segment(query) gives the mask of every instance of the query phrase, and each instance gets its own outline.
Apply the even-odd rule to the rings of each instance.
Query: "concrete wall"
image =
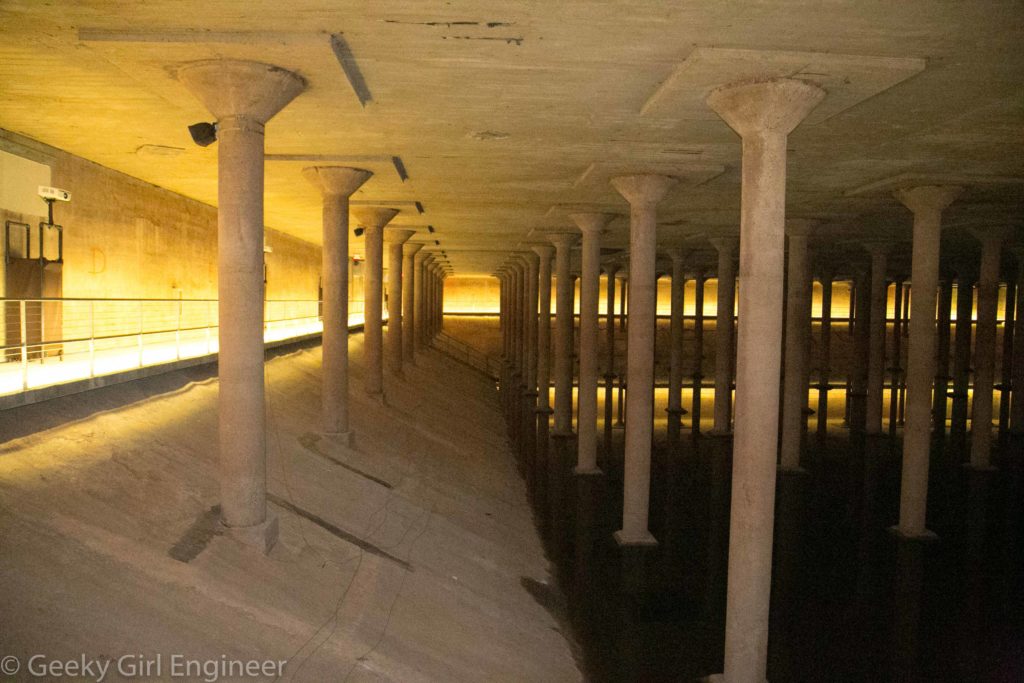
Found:
[[[64,226],[63,294],[64,298],[217,299],[217,209],[52,147],[0,130],[0,150],[50,168],[50,184],[72,192],[72,202],[55,204],[54,222]],[[264,239],[271,250],[266,255],[268,300],[316,300],[319,295],[321,247],[268,228]],[[0,218],[36,225],[45,218],[46,206],[35,194],[37,187],[1,179],[4,187],[17,195],[0,208]],[[350,296],[362,302],[362,288],[350,287]],[[25,208],[37,207],[35,215],[23,213]]]

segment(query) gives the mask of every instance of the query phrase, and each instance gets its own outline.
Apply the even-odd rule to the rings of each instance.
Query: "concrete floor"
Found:
[[[194,368],[0,413],[0,586],[0,654],[26,658],[116,660],[106,680],[118,680],[116,659],[122,655],[163,656],[163,678],[173,654],[196,660],[288,660],[280,680],[448,680],[569,681],[583,678],[556,607],[560,601],[532,521],[524,487],[508,447],[491,382],[431,351],[402,380],[389,380],[386,408],[361,398],[361,336],[352,341],[354,449],[318,438],[319,346],[282,354],[266,363],[269,429],[268,490],[282,529],[278,544],[266,558],[215,532],[213,507],[218,501],[216,458],[216,383],[212,368]]]

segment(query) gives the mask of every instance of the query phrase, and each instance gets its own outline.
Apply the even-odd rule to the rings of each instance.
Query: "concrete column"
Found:
[[[364,290],[364,386],[366,393],[376,400],[383,401],[383,254],[384,226],[398,214],[398,210],[385,208],[360,208],[353,211],[358,222],[364,227],[365,255]]]
[[[819,445],[823,443],[827,435],[828,401],[830,382],[831,348],[831,322],[832,286],[834,274],[829,270],[821,274],[820,279],[822,294],[820,333],[820,360],[818,390],[817,425],[817,436]]]
[[[554,435],[572,435],[572,400],[574,301],[574,291],[571,274],[571,250],[577,239],[576,235],[568,233],[553,233],[548,236],[556,250],[556,303],[554,381],[555,385]]]
[[[735,291],[736,284],[734,256],[738,240],[732,237],[710,239],[718,252],[716,336],[716,353],[713,434],[731,434],[733,366]]]
[[[904,537],[923,537],[933,535],[925,526],[925,518],[931,434],[931,396],[935,365],[935,317],[938,280],[941,213],[961,192],[961,188],[923,186],[896,191],[895,197],[914,213],[912,269],[911,280],[913,288],[909,324],[906,413],[904,435],[899,526],[895,530]]]
[[[949,361],[950,355],[952,295],[953,291],[953,278],[947,274],[942,274],[940,270],[938,311],[937,318],[937,360],[935,382],[933,394],[933,426],[936,436],[944,439],[946,435],[945,431],[950,373]]]
[[[628,363],[628,334],[624,348],[623,361],[624,366],[619,373],[618,392],[618,405],[616,426],[621,427],[625,425],[624,415],[625,397]],[[620,272],[620,304],[619,331],[626,335],[627,327],[628,297],[628,272]]]
[[[218,283],[219,298],[218,411],[219,468],[221,500],[221,521],[234,537],[267,552],[277,539],[277,520],[266,510],[266,439],[265,432],[263,311],[264,307],[263,256],[264,124],[307,87],[301,76],[271,65],[233,60],[212,60],[189,64],[178,71],[178,78],[218,120]]]
[[[982,245],[978,292],[977,321],[974,358],[975,378],[973,391],[970,464],[973,469],[991,469],[993,402],[997,324],[998,291],[1002,243],[1005,236],[1004,232],[997,229],[975,233]]]
[[[402,276],[401,269],[404,264],[404,245],[416,234],[416,230],[404,230],[396,228],[389,228],[384,231],[384,239],[388,247],[387,313],[387,361],[388,369],[397,376],[401,376],[402,343],[401,338],[402,326],[401,315],[402,293]]]
[[[520,385],[525,387],[527,383],[526,376],[528,366],[527,349],[526,291],[527,287],[526,281],[527,269],[522,259],[517,257],[514,266],[516,274],[516,321],[518,337],[518,346],[520,381]]]
[[[857,264],[854,269],[856,273],[854,282],[856,295],[854,299],[855,321],[853,332],[854,351],[849,381],[847,420],[852,434],[862,436],[866,430],[867,387],[870,362],[870,333],[871,302],[870,291],[871,274],[867,264]]]
[[[430,256],[427,252],[420,250],[415,253],[413,271],[413,340],[414,352],[422,350],[425,346],[423,330],[424,316],[424,268]]]
[[[539,256],[537,288],[538,294],[537,338],[537,369],[536,382],[538,393],[538,410],[546,410],[550,408],[551,365],[550,361],[551,343],[551,292],[552,274],[551,261],[555,251],[554,247],[546,245],[538,245],[531,248]]]
[[[526,297],[525,324],[527,361],[526,384],[528,392],[536,392],[538,385],[537,379],[538,371],[538,283],[540,260],[536,253],[530,252],[522,254],[526,265]]]
[[[888,429],[890,437],[895,436],[897,426],[901,424],[901,401],[903,400],[904,382],[902,363],[902,332],[904,321],[904,280],[902,276],[898,276],[894,282],[894,320],[892,336],[892,354],[890,404],[890,418]]]
[[[970,372],[974,305],[974,282],[977,277],[974,266],[961,263],[957,271],[957,285],[955,337],[953,357],[953,395],[951,421],[951,441],[958,447],[962,447],[966,444],[967,421],[969,409]]]
[[[684,314],[684,288],[685,282],[683,249],[673,248],[667,251],[672,262],[671,285],[669,394],[667,411],[668,417],[668,438],[673,442],[678,439],[683,411],[682,400],[683,352]]]
[[[403,275],[402,290],[402,341],[403,359],[411,365],[415,365],[415,325],[416,321],[415,302],[415,256],[425,246],[421,243],[414,243],[408,242],[403,249],[403,262],[402,271]]]
[[[869,352],[866,415],[866,434],[879,435],[883,433],[882,423],[884,399],[885,353],[885,339],[887,328],[887,262],[889,245],[884,243],[870,243],[867,247],[871,255],[871,263]]]
[[[323,195],[322,219],[323,223],[322,270],[323,312],[322,359],[322,428],[325,434],[335,436],[347,445],[351,445],[348,412],[348,331],[349,197],[372,176],[371,171],[335,166],[322,166],[305,168],[303,174]]]
[[[606,279],[606,358],[605,365],[606,371],[604,377],[605,381],[604,442],[605,456],[610,457],[612,438],[613,412],[613,399],[615,371],[615,276],[619,269],[619,265],[615,262],[605,265]]]
[[[675,178],[657,175],[635,175],[612,178],[612,185],[630,204],[629,322],[627,336],[630,357],[627,370],[628,399],[626,409],[623,515],[623,528],[614,534],[619,545],[653,545],[657,542],[648,529],[651,448],[652,444],[654,376],[654,350],[656,323],[656,206],[677,182]]]
[[[803,417],[807,404],[808,388],[805,381],[809,350],[811,307],[811,280],[808,256],[808,239],[814,224],[810,221],[793,219],[786,221],[789,255],[786,301],[786,344],[782,401],[782,430],[780,463],[782,468],[788,470],[799,470],[803,429]]]
[[[599,330],[598,326],[600,266],[600,239],[613,215],[601,213],[582,213],[570,215],[582,234],[582,269],[580,282],[579,363],[577,439],[577,457],[576,474],[585,474],[597,472],[597,432],[598,348]]]
[[[1014,330],[1014,342],[1012,358],[1011,381],[1012,397],[1010,413],[1010,430],[1012,434],[1017,435],[1024,434],[1024,249],[1019,248],[1015,251],[1018,267],[1016,310]]]
[[[695,436],[700,434],[702,384],[703,378],[704,313],[704,297],[705,275],[702,269],[698,269],[695,274],[695,292],[694,341],[692,375],[693,389],[693,395],[691,409],[691,433]]]
[[[745,279],[740,291],[736,378],[736,416],[733,446],[733,475],[727,601],[724,679],[729,683],[766,680],[769,599],[772,551],[782,325],[786,151],[787,136],[824,97],[824,91],[803,81],[783,79],[764,82],[739,84],[714,90],[708,97],[708,103],[743,139],[740,257],[740,271]]]

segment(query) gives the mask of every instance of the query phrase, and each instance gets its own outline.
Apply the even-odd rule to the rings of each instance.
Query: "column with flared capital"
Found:
[[[694,334],[692,368],[691,432],[695,436],[700,434],[701,409],[703,373],[704,319],[704,302],[705,274],[702,268],[698,268],[695,273],[694,302]]]
[[[387,306],[389,319],[386,343],[387,364],[390,371],[400,377],[403,372],[403,284],[404,246],[416,231],[394,228],[388,228],[383,235],[388,246],[389,258],[388,301]]]
[[[931,402],[935,365],[936,305],[939,270],[939,254],[942,211],[962,192],[960,187],[923,186],[896,191],[895,196],[914,214],[911,281],[913,289],[909,322],[909,338],[906,383],[906,415],[905,419],[899,521],[896,532],[905,537],[927,537],[933,535],[925,526],[931,431]]]
[[[525,384],[528,393],[534,393],[537,389],[538,355],[538,277],[540,261],[536,253],[531,251],[521,255],[526,265],[526,279],[525,292],[526,296],[524,329],[525,333],[526,363]]]
[[[793,219],[785,221],[789,255],[786,300],[786,342],[782,404],[782,416],[780,456],[781,467],[785,470],[799,470],[804,419],[804,412],[807,406],[808,388],[805,381],[810,345],[811,321],[811,280],[808,255],[808,240],[815,223],[806,220]]]
[[[668,438],[673,442],[678,440],[683,412],[682,401],[684,306],[684,253],[681,248],[675,247],[667,250],[672,264],[671,283],[670,340],[670,360],[668,398]]]
[[[424,314],[423,310],[424,302],[424,280],[423,276],[425,264],[430,257],[428,253],[419,249],[414,255],[413,268],[413,323],[412,327],[413,337],[413,357],[416,351],[421,351],[424,347],[423,320]]]
[[[613,416],[613,398],[615,370],[615,281],[619,266],[616,262],[605,265],[606,279],[606,344],[604,414],[604,448],[606,457],[610,457],[612,438]]]
[[[1015,252],[1017,263],[1016,313],[1014,327],[1012,358],[1003,362],[1011,362],[1011,387],[1010,432],[1014,435],[1024,434],[1024,249],[1018,248]]]
[[[816,429],[819,445],[823,444],[827,435],[828,421],[828,402],[830,383],[831,348],[832,292],[834,274],[829,266],[822,270],[819,276],[821,288],[821,315],[819,353],[820,361],[818,377],[818,391],[817,420]]]
[[[787,139],[789,134],[825,96],[824,90],[799,80],[779,79],[721,87],[709,93],[708,104],[742,139],[742,177],[740,251],[740,271],[744,279],[739,296],[739,328],[736,371],[736,414],[733,444],[733,471],[726,615],[725,681],[763,681],[766,677],[769,602],[773,532],[783,305],[785,192]]]
[[[871,255],[869,354],[867,388],[866,423],[866,434],[881,435],[883,431],[882,423],[884,398],[885,354],[885,337],[887,329],[887,267],[889,244],[876,242],[866,245]]]
[[[556,296],[554,362],[554,380],[555,394],[554,417],[554,434],[563,436],[572,434],[572,418],[573,398],[572,394],[574,305],[574,291],[571,274],[571,251],[578,239],[576,235],[569,233],[552,233],[547,236],[555,247],[555,270]]]
[[[185,65],[176,76],[217,119],[218,159],[218,292],[219,296],[218,413],[219,466],[222,521],[233,536],[266,552],[277,540],[276,518],[268,514],[266,506],[266,438],[265,431],[263,309],[264,305],[263,256],[264,124],[305,89],[306,83],[300,76],[273,65],[232,60],[211,60]]]
[[[654,351],[656,324],[656,231],[657,205],[677,182],[675,178],[659,175],[634,175],[612,178],[612,186],[630,203],[629,322],[627,332],[627,342],[630,356],[627,367],[627,384],[629,395],[626,405],[622,528],[614,534],[619,545],[653,545],[657,542],[648,529],[651,448],[653,427]]]
[[[599,305],[598,301],[600,274],[600,239],[613,215],[602,213],[579,213],[570,215],[582,234],[581,257],[579,345],[578,416],[577,431],[578,437],[576,473],[583,474],[597,472],[597,424],[598,344],[599,333],[598,324]]]
[[[974,365],[975,369],[972,406],[970,467],[980,470],[991,469],[993,403],[999,278],[1002,243],[1006,236],[1005,230],[991,229],[986,231],[977,231],[976,236],[982,245],[978,290],[977,321],[975,336]]]
[[[348,331],[349,197],[371,177],[372,173],[366,170],[336,166],[319,166],[304,169],[303,174],[323,195],[322,295],[323,303],[322,370],[322,428],[325,434],[336,436],[347,444],[351,444],[348,410]]]
[[[732,417],[733,353],[735,327],[734,320],[736,277],[734,256],[739,241],[733,237],[711,239],[710,241],[718,252],[717,293],[715,381],[713,414],[714,420],[712,433],[720,435],[730,434]]]
[[[551,364],[550,360],[551,342],[551,293],[552,271],[551,262],[555,252],[554,246],[538,245],[531,247],[535,254],[539,257],[537,287],[538,296],[537,333],[537,363],[536,384],[538,392],[537,410],[547,412],[550,408]]]
[[[415,301],[415,275],[416,271],[415,260],[417,255],[425,244],[408,242],[403,246],[403,263],[402,272],[403,276],[402,289],[402,353],[404,362],[415,365],[415,326],[416,322]]]
[[[383,400],[383,257],[384,227],[398,214],[398,210],[386,208],[361,208],[354,211],[357,221],[365,228],[364,317],[364,387],[367,394],[376,399]]]

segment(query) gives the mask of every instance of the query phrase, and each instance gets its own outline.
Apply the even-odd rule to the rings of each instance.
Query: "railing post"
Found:
[[[23,389],[28,390],[28,363],[27,340],[26,305],[26,302],[23,298],[19,303],[20,319],[20,330],[21,354]]]
[[[180,346],[181,340],[182,314],[183,303],[179,294],[178,310],[177,315],[177,322],[175,334],[176,360],[181,360],[181,350]]]
[[[212,320],[210,308],[210,302],[209,299],[206,303],[207,311],[207,320],[205,333],[206,337],[206,342],[207,354],[211,354],[211,320]]]
[[[89,378],[95,377],[95,300],[89,301]]]
[[[143,300],[139,300],[138,345],[138,367],[141,368],[144,366],[143,357],[143,326],[144,304]]]

